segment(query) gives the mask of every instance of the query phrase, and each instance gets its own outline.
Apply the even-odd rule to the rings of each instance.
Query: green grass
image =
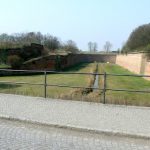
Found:
[[[150,92],[150,81],[143,79],[145,78],[139,77],[120,76],[107,76],[107,88],[120,89],[139,90],[149,90]],[[150,106],[150,94],[140,93],[121,92],[117,92],[107,91],[106,94],[106,99],[107,103],[124,104],[131,105]],[[133,73],[117,65],[113,64],[99,64],[99,68],[100,72],[103,72],[117,74],[133,74]],[[101,88],[103,84],[103,80],[101,77],[100,79],[100,84]]]
[[[0,69],[9,68],[10,68],[10,66],[6,64],[0,64]]]
[[[92,92],[88,94],[84,95],[82,95],[82,90],[84,89],[75,89],[59,87],[47,87],[47,97],[65,99],[83,100],[86,101],[98,102],[103,101],[103,95],[100,91]],[[106,94],[106,103],[119,104],[131,105],[146,106],[150,106],[150,94],[138,93],[121,92],[117,92],[107,91]],[[144,78],[138,77],[131,77],[111,76],[107,76],[107,88],[121,89],[138,90],[150,90],[150,81],[145,80]],[[89,75],[74,75],[66,74],[68,75],[58,74],[51,74],[47,75],[47,83],[50,84],[56,84],[73,86],[77,86],[90,87],[93,83],[93,79],[94,78]],[[0,87],[0,92],[3,93],[19,94],[20,95],[38,96],[43,97],[44,95],[44,86],[17,85],[3,84],[1,82]],[[42,75],[31,75],[29,76],[14,76],[0,77],[0,81],[26,82],[31,83],[44,83],[44,76]],[[101,64],[103,63],[99,64],[99,72],[101,73],[108,72],[106,73],[121,74],[133,74],[133,73],[117,65],[113,64]],[[96,63],[92,63],[90,64],[80,64],[65,71],[67,72],[93,72],[95,68]],[[104,77],[100,76],[100,87],[103,88],[103,78]]]
[[[51,74],[47,75],[47,84],[56,84],[74,86],[89,86],[89,83],[90,75],[73,75],[69,74],[65,75],[61,74]],[[43,97],[44,95],[44,86],[17,85],[8,85],[0,84],[0,92],[3,93],[8,93],[17,94],[34,96],[38,96]],[[47,97],[56,98],[64,98],[73,99],[73,92],[78,89],[76,89],[53,87],[47,87]],[[31,75],[29,76],[14,76],[0,77],[0,81],[23,82],[34,83],[44,83],[44,76],[42,75]],[[94,66],[94,64],[81,64],[67,70],[67,72],[91,72],[91,71]]]

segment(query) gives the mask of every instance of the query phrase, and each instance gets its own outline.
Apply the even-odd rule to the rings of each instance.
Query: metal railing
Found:
[[[101,91],[102,91],[103,95],[103,102],[105,105],[106,101],[106,93],[107,91],[111,91],[122,92],[122,91],[127,92],[147,93],[150,93],[150,90],[137,90],[123,89],[107,88],[107,80],[108,76],[114,76],[119,77],[117,76],[139,77],[146,77],[144,78],[150,77],[150,75],[143,75],[125,74],[117,74],[103,73],[89,73],[71,72],[64,72],[50,71],[32,70],[20,70],[4,69],[0,69],[0,72],[6,72],[29,73],[38,73],[43,74],[44,78],[43,83],[38,83],[20,82],[16,82],[4,81],[0,81],[0,84],[4,84],[21,85],[28,85],[43,86],[44,88],[44,98],[48,97],[47,96],[47,87],[56,87],[73,88],[91,89],[93,90],[95,89]],[[62,74],[71,75],[69,74],[76,75],[88,75],[97,76],[95,75],[103,76],[103,83],[102,88],[87,87],[79,86],[59,85],[61,84],[48,84],[47,81],[47,75],[49,74]]]

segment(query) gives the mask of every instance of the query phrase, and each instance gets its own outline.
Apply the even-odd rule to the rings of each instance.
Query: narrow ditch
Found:
[[[93,79],[95,80],[93,80],[91,85],[89,86],[92,88],[86,89],[85,88],[82,92],[82,95],[87,95],[95,91],[97,91],[97,89],[91,89],[94,88],[99,88],[99,75],[93,75]],[[96,64],[96,68],[94,72],[94,73],[98,73],[98,64]]]
[[[94,80],[93,88],[99,88],[99,75],[95,75]],[[98,64],[96,65],[96,69],[95,73],[98,73]],[[97,91],[97,89],[93,89],[93,93],[95,91]]]

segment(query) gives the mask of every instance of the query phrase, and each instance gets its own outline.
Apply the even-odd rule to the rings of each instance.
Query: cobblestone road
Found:
[[[84,132],[73,131],[65,129],[61,129],[49,127],[30,124],[17,122],[15,121],[10,121],[2,119],[0,119],[0,150],[150,150],[150,142],[149,140],[120,137],[113,136],[101,135]]]

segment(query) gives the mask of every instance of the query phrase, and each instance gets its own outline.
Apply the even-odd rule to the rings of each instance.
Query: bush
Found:
[[[8,56],[8,64],[14,69],[19,69],[21,66],[23,62],[22,58],[17,55],[10,55],[12,56]]]

